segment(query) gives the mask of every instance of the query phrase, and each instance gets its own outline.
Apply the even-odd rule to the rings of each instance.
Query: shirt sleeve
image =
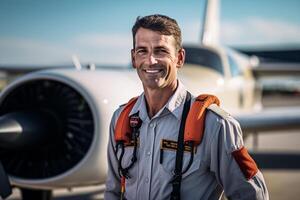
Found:
[[[214,130],[217,130],[211,142],[210,149],[210,170],[214,173],[219,184],[223,187],[225,195],[228,199],[235,200],[268,200],[269,198],[267,188],[262,173],[258,169],[255,163],[244,146],[241,128],[238,122],[229,115],[226,119],[222,118],[217,120],[216,126],[219,126]]]
[[[121,189],[120,184],[120,178],[118,172],[118,165],[117,156],[115,151],[114,130],[115,123],[118,115],[118,111],[116,111],[113,115],[110,125],[109,134],[109,138],[107,150],[107,156],[108,170],[106,182],[106,188],[104,194],[104,199],[107,200],[116,200],[120,199],[120,193]]]

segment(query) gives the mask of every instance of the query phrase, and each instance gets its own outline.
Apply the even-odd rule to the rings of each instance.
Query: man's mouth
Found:
[[[147,69],[143,71],[147,72],[145,73],[153,74],[158,73],[164,71],[161,69]]]

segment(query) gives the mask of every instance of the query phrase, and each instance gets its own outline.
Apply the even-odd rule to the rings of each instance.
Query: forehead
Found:
[[[163,46],[170,47],[174,46],[175,48],[175,40],[173,36],[171,35],[165,35],[161,34],[158,32],[150,30],[151,29],[139,28],[135,36],[135,47],[146,46],[150,45],[153,46]]]

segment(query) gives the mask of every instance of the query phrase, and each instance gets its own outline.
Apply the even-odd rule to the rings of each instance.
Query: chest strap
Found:
[[[182,174],[182,169],[184,149],[184,135],[185,125],[190,108],[191,102],[191,95],[188,91],[187,94],[184,105],[182,115],[180,127],[178,136],[177,145],[176,158],[174,174],[172,182],[173,188],[171,195],[171,200],[179,200],[180,198],[180,193]],[[191,150],[191,151],[193,155],[193,150]]]

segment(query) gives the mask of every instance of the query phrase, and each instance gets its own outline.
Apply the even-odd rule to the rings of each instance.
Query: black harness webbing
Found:
[[[188,91],[187,93],[182,114],[181,122],[179,131],[177,144],[176,161],[174,175],[172,182],[173,188],[173,190],[171,194],[171,200],[180,200],[180,192],[182,176],[183,155],[184,153],[184,135],[185,125],[186,119],[190,109],[191,101],[191,95]]]

